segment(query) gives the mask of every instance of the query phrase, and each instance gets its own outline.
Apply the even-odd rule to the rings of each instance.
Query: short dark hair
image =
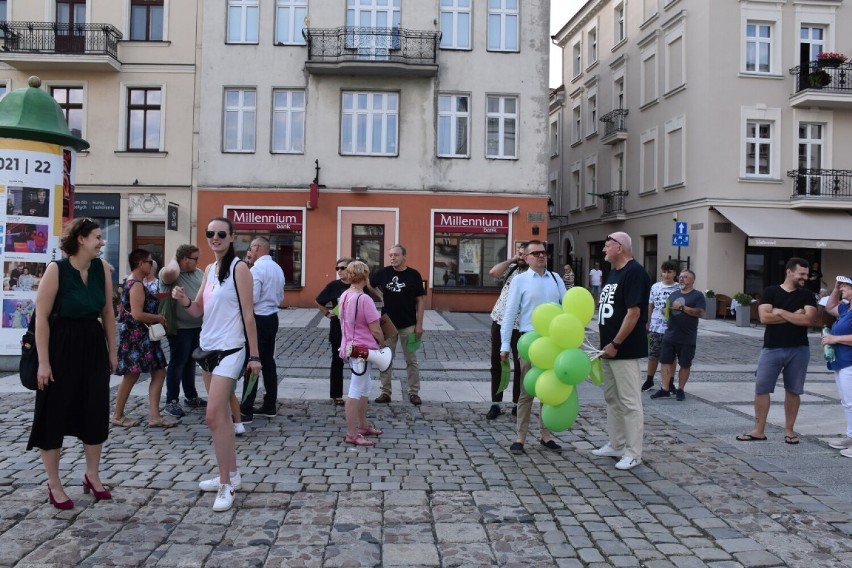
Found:
[[[529,251],[529,246],[534,245],[541,245],[546,247],[542,241],[537,239],[533,239],[533,240],[528,241],[525,246],[525,251]]]
[[[98,223],[87,217],[81,217],[73,220],[66,225],[60,241],[60,247],[63,252],[70,256],[76,255],[79,249],[78,237],[88,237],[93,230],[101,228]]]
[[[179,246],[176,250],[175,256],[178,261],[182,260],[189,257],[194,254],[200,250],[197,246],[190,244],[184,244]]]
[[[661,266],[661,271],[675,271],[677,270],[677,266],[675,262],[671,261],[664,261]]]
[[[810,268],[810,263],[806,260],[800,257],[791,257],[787,262],[785,266],[785,270],[789,270],[793,271],[800,266],[806,268]]]
[[[128,262],[131,270],[135,270],[139,265],[142,261],[148,259],[151,255],[151,253],[145,249],[137,248],[132,251],[128,256]]]

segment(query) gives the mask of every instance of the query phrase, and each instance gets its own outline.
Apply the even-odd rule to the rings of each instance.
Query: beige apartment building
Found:
[[[336,257],[359,256],[375,269],[387,264],[387,249],[396,242],[406,246],[408,263],[422,274],[429,308],[490,311],[499,291],[499,282],[487,273],[494,264],[506,258],[514,242],[547,235],[547,98],[549,2],[542,0],[269,0],[227,0],[206,3],[202,32],[203,60],[200,77],[198,192],[199,242],[206,218],[226,214],[236,226],[240,256],[256,234],[270,238],[273,257],[286,272],[288,305],[308,306],[334,274]]]
[[[838,51],[852,56],[852,7],[839,0],[591,0],[552,38],[563,49],[563,85],[550,93],[550,194],[554,210],[547,234],[556,245],[557,262],[570,260],[582,266],[583,283],[587,283],[589,266],[596,261],[607,271],[600,248],[609,233],[625,230],[632,236],[635,256],[656,280],[661,261],[680,258],[697,273],[697,287],[731,295],[742,290],[753,295],[783,279],[785,259],[795,255],[821,263],[825,281],[832,285],[836,274],[849,274],[852,243],[852,165],[844,142],[852,139],[852,65],[819,55]]]
[[[195,237],[193,225],[196,203],[193,189],[193,119],[196,108],[196,26],[200,24],[200,0],[0,0],[0,90],[4,93],[27,85],[28,76],[37,75],[43,80],[41,86],[58,101],[73,133],[89,141],[90,150],[76,154],[75,215],[92,217],[101,223],[106,237],[105,257],[116,269],[114,277],[123,278],[129,270],[125,257],[136,246],[150,250],[157,261],[168,260],[177,246]]]

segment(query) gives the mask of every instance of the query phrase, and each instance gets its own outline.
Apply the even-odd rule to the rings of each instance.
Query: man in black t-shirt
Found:
[[[395,353],[397,342],[402,345],[407,367],[407,374],[409,401],[416,406],[422,404],[419,396],[420,382],[419,363],[416,356],[416,350],[410,351],[408,347],[411,335],[419,342],[423,333],[423,321],[425,305],[425,292],[421,275],[418,271],[406,265],[406,248],[399,244],[394,244],[389,250],[390,265],[376,272],[371,279],[371,286],[384,303],[382,314],[387,315],[398,331],[397,335],[393,335],[385,338],[385,344]],[[392,366],[380,374],[382,394],[374,400],[378,403],[389,403],[391,399]]]
[[[591,452],[597,456],[619,457],[616,469],[628,470],[641,464],[644,420],[641,392],[639,359],[648,355],[646,328],[651,281],[645,269],[633,259],[631,237],[623,232],[617,232],[607,236],[603,250],[606,260],[612,267],[600,295],[599,310],[599,331],[602,354],[601,359],[604,393],[607,406],[607,432],[609,440],[604,446]]]
[[[798,444],[799,440],[794,431],[794,425],[796,420],[810,356],[807,332],[809,327],[817,325],[817,312],[815,295],[806,288],[809,273],[807,260],[793,256],[786,264],[786,276],[783,284],[766,288],[760,300],[758,310],[761,323],[765,324],[764,343],[757,365],[754,402],[756,423],[754,429],[748,433],[737,436],[738,441],[766,441],[765,430],[770,403],[770,395],[774,390],[779,374],[783,375],[785,392],[785,443]]]

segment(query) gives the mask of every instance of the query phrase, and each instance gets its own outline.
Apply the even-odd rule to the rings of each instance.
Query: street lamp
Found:
[[[549,196],[547,204],[548,210],[548,214],[549,218],[553,219],[566,220],[566,222],[569,218],[569,215],[555,215],[553,212],[555,208],[555,204]]]

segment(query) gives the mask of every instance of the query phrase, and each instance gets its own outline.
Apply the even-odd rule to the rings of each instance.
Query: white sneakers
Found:
[[[202,491],[209,492],[219,491],[223,484],[221,484],[218,475],[217,477],[201,481],[198,488]],[[230,475],[230,483],[229,485],[232,489],[237,490],[241,489],[241,477],[238,472]]]
[[[846,437],[844,438],[838,438],[829,440],[828,444],[831,448],[843,450],[850,448],[852,448],[852,438]]]
[[[845,457],[852,458],[852,448],[848,448],[841,451],[840,450],[840,455],[844,456]]]
[[[220,512],[227,511],[232,507],[235,497],[235,490],[233,486],[229,484],[221,484],[218,491],[213,507],[213,511]]]
[[[236,436],[241,436],[246,433],[246,429],[243,423],[235,423],[233,424],[234,428],[234,431]]]
[[[620,450],[615,449],[607,443],[607,444],[600,448],[593,450],[591,453],[596,456],[603,457],[622,457],[624,452]]]
[[[633,468],[641,464],[642,460],[640,458],[636,458],[626,455],[624,455],[615,466],[618,470],[628,470]]]

